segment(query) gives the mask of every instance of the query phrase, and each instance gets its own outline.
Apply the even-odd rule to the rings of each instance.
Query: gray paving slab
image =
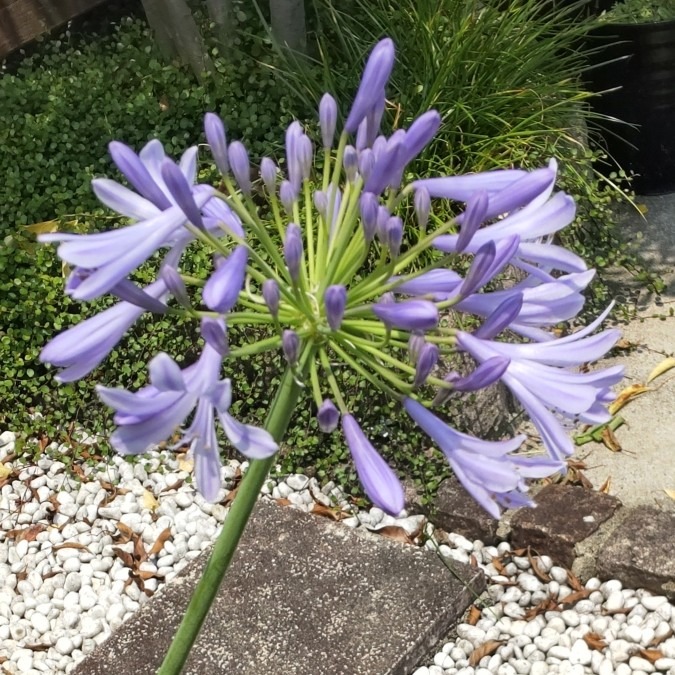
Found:
[[[185,669],[185,675],[261,675],[406,675],[445,636],[484,585],[483,572],[457,563],[452,564],[461,581],[431,551],[385,539],[288,508],[261,502],[257,507]],[[77,675],[148,674],[155,673],[181,618],[205,561],[203,555],[170,583],[83,662],[75,671]]]
[[[584,473],[596,487],[610,478],[609,493],[619,498],[625,506],[658,505],[667,510],[675,509],[675,501],[664,492],[675,489],[675,369],[652,382],[654,389],[633,400],[620,413],[627,423],[616,431],[616,436],[624,451],[616,453],[599,444],[592,443],[579,448],[577,454],[590,467]],[[636,201],[647,208],[644,219],[633,209],[625,209],[622,219],[626,234],[632,239],[650,268],[662,275],[666,283],[666,289],[659,297],[642,289],[637,299],[637,317],[625,325],[620,325],[624,338],[638,347],[604,361],[606,365],[619,363],[625,366],[626,376],[623,386],[644,383],[650,372],[668,356],[675,355],[675,318],[669,314],[675,310],[675,194],[652,197],[638,197]],[[616,274],[617,291],[623,295],[638,288],[632,278],[624,272]]]

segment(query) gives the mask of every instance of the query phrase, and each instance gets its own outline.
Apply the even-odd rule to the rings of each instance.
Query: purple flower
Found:
[[[366,116],[361,122],[358,127],[355,145],[359,153],[364,151],[372,146],[379,132],[382,119],[386,105],[384,88],[383,88],[373,107],[367,112]]]
[[[244,231],[240,219],[222,199],[213,198],[206,202],[202,209],[203,222],[206,229],[211,232],[218,231],[224,231],[242,239],[244,236]],[[194,191],[196,195],[202,193],[197,189],[203,186],[197,186]],[[186,233],[191,239],[193,235]]]
[[[436,301],[444,300],[455,294],[459,286],[462,284],[463,280],[455,271],[447,269],[433,269],[422,273],[397,285],[393,290],[397,293],[416,296],[431,296]],[[393,277],[389,279],[389,283],[393,283],[402,277]]]
[[[389,250],[391,259],[397,258],[400,252],[403,236],[403,224],[402,219],[398,216],[391,216],[386,223],[385,235],[386,245]]]
[[[387,325],[405,330],[416,331],[431,330],[437,326],[439,319],[438,309],[434,303],[424,300],[411,300],[398,303],[380,302],[372,305],[372,312]]]
[[[297,283],[300,275],[300,268],[303,252],[303,247],[302,236],[300,228],[297,224],[291,222],[287,227],[285,235],[284,246],[284,256],[289,273],[293,283]]]
[[[266,279],[262,285],[262,294],[271,315],[276,319],[278,315],[280,300],[280,291],[277,282],[273,279]]]
[[[345,287],[341,285],[332,285],[327,288],[324,294],[324,302],[326,310],[326,316],[328,324],[333,331],[339,330],[344,314],[347,297],[347,291]]]
[[[62,332],[50,341],[42,350],[39,357],[41,361],[63,369],[55,378],[60,382],[70,382],[86,376],[102,362],[130,328],[144,312],[144,309],[128,302],[120,302],[114,306],[89,318]],[[162,301],[166,300],[167,290],[163,281],[159,280],[145,288],[145,293]]]
[[[326,93],[322,98],[319,105],[319,117],[323,147],[328,150],[332,147],[337,121],[337,105],[335,100],[330,94]]]
[[[400,182],[405,163],[406,148],[404,143],[405,131],[398,129],[387,142],[385,147],[376,157],[373,167],[364,186],[365,191],[379,194],[387,187],[397,187]]]
[[[202,228],[204,227],[200,210],[196,203],[192,193],[192,188],[179,168],[173,161],[166,159],[162,163],[161,170],[163,179],[175,202],[185,214],[190,222],[196,226]]]
[[[176,269],[176,268],[169,264],[163,264],[160,270],[160,278],[164,283],[169,291],[183,307],[189,307],[191,303],[185,284],[181,276]]]
[[[461,230],[457,238],[456,245],[457,252],[461,252],[465,250],[471,241],[475,233],[486,218],[489,200],[488,193],[484,191],[478,191],[469,198],[461,225]]]
[[[282,350],[289,365],[294,366],[297,362],[299,356],[300,346],[300,338],[294,330],[287,329],[283,331],[282,338]]]
[[[317,414],[317,418],[319,426],[322,432],[326,433],[330,433],[336,429],[339,422],[340,416],[339,412],[336,407],[330,399],[325,399],[319,407]]]
[[[237,301],[245,279],[248,252],[246,246],[237,246],[234,250],[217,268],[205,284],[202,295],[204,302],[209,309],[224,314],[230,311]]]
[[[144,262],[160,248],[167,245],[178,230],[182,228],[186,221],[185,213],[175,205],[149,220],[111,231],[86,235],[62,233],[52,233],[40,235],[38,239],[42,242],[61,241],[57,254],[69,264],[92,272],[72,291],[72,297],[78,300],[92,300],[110,291],[118,283]],[[196,198],[198,206],[202,206],[211,196],[207,194],[198,194]]]
[[[299,122],[295,121],[288,126],[285,136],[286,162],[287,160],[288,179],[297,191],[299,191],[302,178],[302,169],[299,156],[299,140],[304,134],[301,126]]]
[[[426,188],[420,187],[415,191],[414,200],[414,206],[418,221],[421,230],[425,231],[431,211],[431,204],[429,192]]]
[[[477,252],[459,291],[460,298],[469,296],[489,282],[509,263],[516,252],[520,241],[518,235],[513,236],[496,242],[490,241],[484,244]]]
[[[497,356],[509,358],[511,363],[500,378],[519,400],[532,419],[552,457],[560,459],[573,453],[573,445],[554,413],[590,424],[601,424],[611,419],[605,405],[614,398],[609,388],[623,378],[623,368],[618,366],[587,373],[572,372],[566,368],[597,360],[611,348],[620,336],[619,330],[607,330],[589,337],[607,315],[609,308],[598,319],[585,328],[571,335],[541,343],[511,344],[482,339],[461,331],[457,333],[458,345],[480,363]]]
[[[483,190],[491,194],[497,193],[511,185],[519,179],[527,175],[525,170],[507,169],[505,170],[496,170],[480,173],[425,179],[418,180],[413,183],[414,188],[424,187],[428,190],[431,196],[466,202],[474,192]]]
[[[364,236],[366,243],[370,243],[374,238],[376,229],[379,205],[376,195],[368,192],[365,192],[360,195],[359,205]]]
[[[226,326],[224,320],[210,317],[205,317],[201,319],[200,331],[201,335],[207,344],[222,356],[226,356],[229,352]]]
[[[429,110],[416,119],[408,129],[403,143],[405,148],[404,155],[404,164],[407,164],[415,158],[433,138],[440,127],[441,121],[441,117],[437,111],[433,110]]]
[[[367,181],[374,166],[375,160],[374,153],[368,147],[359,152],[358,161],[358,169],[365,182]]]
[[[277,167],[273,160],[268,157],[263,157],[261,161],[260,174],[264,184],[269,194],[274,193],[277,179]]]
[[[225,128],[221,119],[217,114],[210,113],[206,113],[204,121],[205,135],[215,162],[217,167],[223,176],[229,172],[229,164],[227,152],[227,144]]]
[[[438,361],[439,357],[439,350],[436,344],[426,343],[420,348],[416,364],[416,370],[413,385],[417,387],[421,386],[426,380]]]
[[[293,207],[298,198],[298,190],[290,180],[282,180],[279,191],[280,200],[285,209],[289,214],[293,214]]]
[[[119,388],[96,387],[100,398],[116,411],[115,420],[118,426],[111,438],[112,446],[122,454],[138,454],[169,438],[176,427],[181,426],[196,406],[197,410],[189,428],[184,433],[180,443],[190,443],[195,462],[195,473],[198,490],[209,501],[214,501],[221,486],[219,451],[215,435],[214,418],[217,413],[226,435],[234,447],[248,458],[257,459],[268,457],[277,451],[277,444],[267,431],[237,422],[228,413],[231,402],[231,386],[229,380],[219,380],[221,357],[216,350],[207,345],[196,363],[183,370],[165,353],[158,354],[149,364],[150,384],[135,393]]]
[[[426,343],[424,335],[421,333],[411,333],[408,342],[408,355],[411,363],[416,364],[422,349]]]
[[[526,438],[522,435],[507,441],[491,442],[478,439],[456,431],[416,401],[405,397],[404,407],[413,420],[431,437],[445,455],[458,479],[473,498],[494,518],[500,518],[500,507],[532,505],[531,500],[524,494],[527,490],[525,478],[544,478],[564,469],[562,462],[540,457],[523,457],[512,454]]]
[[[353,459],[357,474],[366,494],[374,504],[389,514],[396,516],[404,509],[404,494],[403,489],[398,479],[392,470],[367,439],[357,422],[351,414],[345,414],[342,418],[342,429]]]
[[[228,148],[228,158],[231,170],[242,192],[246,195],[250,195],[251,191],[251,185],[250,166],[248,154],[244,145],[238,141],[233,141]]]
[[[345,123],[345,130],[350,133],[355,132],[367,114],[375,109],[384,99],[384,89],[393,68],[395,56],[394,42],[387,38],[382,40],[374,47],[367,61],[359,87],[356,94],[348,117]]]
[[[349,145],[345,147],[343,159],[343,165],[345,172],[348,181],[353,182],[357,176],[358,164],[358,157],[356,149],[353,146]]]

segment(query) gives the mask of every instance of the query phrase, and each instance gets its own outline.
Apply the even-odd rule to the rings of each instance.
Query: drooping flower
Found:
[[[203,290],[203,298],[207,307],[222,314],[229,312],[236,303],[244,283],[248,253],[246,246],[237,246],[227,259],[222,260],[206,283]]]
[[[330,399],[325,399],[319,407],[317,413],[317,418],[320,429],[325,433],[330,433],[336,429],[338,425],[340,417],[339,411]]]
[[[431,437],[445,455],[460,482],[478,503],[494,518],[500,518],[500,507],[532,505],[532,501],[527,496],[526,478],[544,478],[564,469],[564,463],[543,457],[526,457],[513,454],[525,440],[525,436],[521,435],[507,441],[484,441],[459,432],[448,425],[418,402],[410,398],[404,398],[404,407],[413,420]]]
[[[342,427],[345,438],[350,450],[359,479],[365,492],[374,504],[391,515],[397,515],[404,509],[404,493],[401,484],[393,471],[369,441],[354,418],[351,414],[344,414],[342,418]]]
[[[229,380],[219,380],[221,355],[207,344],[197,362],[183,370],[165,353],[158,354],[149,364],[150,384],[135,393],[122,389],[97,386],[99,397],[116,411],[115,420],[118,426],[111,438],[112,446],[122,454],[138,454],[169,438],[175,429],[182,424],[193,410],[197,408],[192,424],[183,434],[181,443],[191,443],[191,451],[195,459],[195,473],[198,489],[208,501],[214,501],[221,486],[219,451],[215,434],[214,419],[217,414],[227,437],[234,447],[247,457],[253,459],[268,457],[278,450],[277,444],[267,431],[250,425],[245,425],[234,420],[228,412],[231,402],[231,385]]]

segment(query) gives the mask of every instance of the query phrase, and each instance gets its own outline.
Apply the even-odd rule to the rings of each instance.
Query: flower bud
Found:
[[[336,126],[338,113],[336,101],[330,94],[326,93],[321,99],[319,107],[319,119],[321,130],[323,149],[329,149],[332,147]]]
[[[426,342],[423,333],[412,333],[409,338],[408,343],[408,352],[409,358],[412,364],[416,364],[419,357],[420,351]]]
[[[360,195],[359,205],[364,236],[367,245],[374,239],[376,230],[379,204],[377,198],[373,193],[365,192]]]
[[[229,352],[226,325],[222,319],[217,319],[210,317],[203,317],[201,323],[200,332],[206,343],[214,349],[222,356],[226,356]]]
[[[349,145],[345,147],[343,159],[343,165],[348,181],[353,182],[356,178],[358,166],[358,158],[356,149],[353,146]]]
[[[205,135],[216,165],[222,175],[226,175],[229,170],[229,166],[227,146],[225,127],[221,119],[218,115],[209,112],[205,114],[204,123]]]
[[[260,174],[268,193],[272,194],[275,190],[278,169],[274,161],[268,157],[264,157],[261,161]]]
[[[303,252],[303,246],[301,230],[297,223],[290,222],[286,230],[284,244],[284,257],[293,283],[297,283],[300,273],[300,268]]]
[[[359,172],[365,181],[367,180],[371,173],[375,161],[375,157],[373,151],[367,148],[359,152],[358,165]]]
[[[183,307],[190,307],[190,301],[185,284],[181,276],[173,266],[164,263],[161,267],[159,276],[166,286],[169,291]]]
[[[309,178],[311,171],[313,156],[313,149],[311,140],[306,134],[302,134],[298,140],[298,157],[300,168],[300,175],[302,180],[306,180]]]
[[[467,202],[467,206],[465,211],[462,215],[461,229],[457,239],[456,248],[457,252],[461,252],[465,250],[476,232],[486,217],[489,203],[488,193],[485,191],[478,191],[470,196]]]
[[[276,319],[278,318],[278,314],[280,301],[280,292],[276,280],[272,279],[266,279],[262,285],[262,294],[266,304],[272,316]]]
[[[228,148],[228,157],[230,166],[237,182],[242,192],[246,195],[250,195],[251,191],[251,187],[250,168],[248,154],[244,145],[238,141],[233,141]]]
[[[285,180],[281,182],[279,194],[282,204],[288,213],[291,214],[293,210],[293,206],[297,200],[298,196],[298,192],[295,186],[289,180]]]
[[[180,168],[171,159],[165,158],[161,165],[161,174],[168,189],[177,204],[192,224],[202,229],[204,228],[202,217],[199,209],[192,194],[192,189]]]
[[[397,258],[399,254],[403,236],[403,224],[401,218],[397,216],[393,216],[388,219],[386,226],[386,244],[389,249],[391,259]]]
[[[438,324],[439,318],[438,309],[434,303],[424,300],[411,300],[398,303],[384,301],[384,295],[378,303],[372,304],[372,312],[388,326],[411,331],[424,331],[434,329]]]
[[[325,433],[330,433],[336,429],[339,421],[340,415],[336,407],[330,399],[325,399],[318,409],[317,414],[317,418],[320,429]]]
[[[217,268],[205,284],[202,295],[204,301],[208,308],[223,314],[229,312],[236,303],[244,283],[248,258],[247,247],[239,245],[223,262],[217,262]]]
[[[283,330],[282,339],[282,349],[285,357],[290,366],[294,366],[297,362],[299,354],[300,344],[299,338],[296,332],[289,329]]]
[[[327,321],[331,329],[335,331],[340,328],[344,314],[346,304],[347,294],[346,288],[341,285],[332,285],[327,288],[324,295],[324,301],[326,312]]]
[[[431,210],[431,201],[428,189],[423,186],[415,190],[414,199],[414,206],[421,231],[425,232],[428,223]]]
[[[325,217],[327,211],[328,205],[328,200],[325,192],[318,190],[314,192],[313,199],[314,205],[318,212],[321,216]]]
[[[438,361],[439,355],[439,350],[436,344],[429,343],[425,343],[420,350],[416,366],[416,370],[413,383],[415,387],[421,386],[426,380]]]
[[[381,205],[378,208],[376,224],[376,231],[377,235],[381,242],[386,243],[386,229],[387,223],[391,215],[388,209],[385,206]]]
[[[302,127],[298,121],[293,121],[286,130],[285,140],[286,158],[287,165],[288,179],[299,191],[301,181],[302,172],[298,155],[299,138],[303,135]]]

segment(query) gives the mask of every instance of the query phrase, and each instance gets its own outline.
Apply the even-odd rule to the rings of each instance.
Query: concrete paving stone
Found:
[[[540,554],[545,554],[567,567],[571,567],[575,558],[575,546],[591,535],[605,522],[610,518],[621,505],[620,501],[612,496],[582,487],[556,484],[544,487],[535,496],[536,508],[522,508],[511,518],[511,544],[517,548],[530,546]]]
[[[632,588],[645,588],[659,595],[665,595],[675,601],[675,513],[663,510],[655,506],[643,505],[633,509],[613,533],[608,543],[600,553],[597,561],[598,575],[604,579],[615,578],[621,580],[624,586]]]
[[[471,540],[480,539],[483,543],[491,545],[498,541],[497,530],[499,521],[489,516],[466,491],[456,477],[452,476],[440,484],[436,497],[427,513],[430,520],[438,527],[446,531],[461,534]]]
[[[433,552],[346,527],[312,515],[266,503],[259,503],[239,546],[233,562],[184,670],[185,675],[257,675],[264,673],[291,675],[407,675],[446,634],[486,583],[482,571],[458,564],[453,565],[464,581],[458,581]],[[179,623],[207,558],[203,554],[77,667],[76,675],[147,674],[155,673]]]

